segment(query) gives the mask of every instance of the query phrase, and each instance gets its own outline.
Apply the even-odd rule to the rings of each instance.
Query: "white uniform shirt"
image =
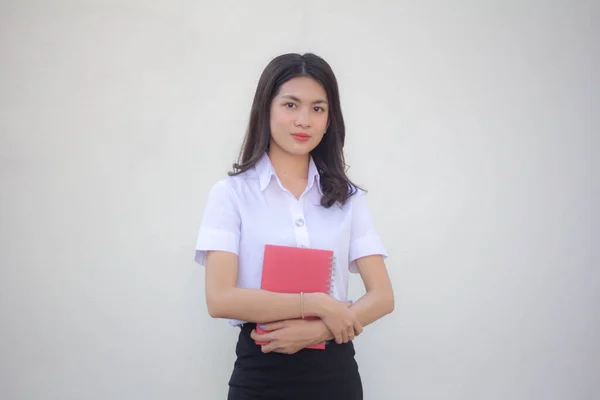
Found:
[[[236,287],[260,289],[264,248],[266,244],[315,248],[333,250],[336,262],[332,284],[332,296],[341,301],[347,301],[349,274],[358,272],[355,260],[365,256],[377,254],[387,258],[387,254],[372,224],[364,193],[359,190],[342,206],[335,204],[328,209],[319,204],[322,194],[319,182],[319,175],[314,160],[310,159],[307,188],[298,199],[282,186],[266,153],[255,166],[242,174],[225,178],[213,185],[209,194],[198,236],[195,259],[200,265],[205,265],[207,251],[214,250],[231,252],[238,255],[238,275]],[[230,320],[231,325],[238,325],[246,321]]]

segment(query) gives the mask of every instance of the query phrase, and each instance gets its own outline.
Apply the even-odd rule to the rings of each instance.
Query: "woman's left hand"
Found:
[[[266,324],[263,329],[270,332],[259,334],[253,329],[251,336],[254,340],[261,342],[268,342],[268,344],[262,345],[262,349],[263,353],[275,352],[286,354],[293,354],[306,347],[323,341],[326,334],[326,326],[319,320],[287,320]]]

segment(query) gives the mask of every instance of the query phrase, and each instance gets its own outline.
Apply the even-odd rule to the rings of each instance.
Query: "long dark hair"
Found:
[[[328,118],[328,128],[320,143],[311,152],[312,157],[319,172],[322,193],[321,205],[328,208],[337,202],[343,205],[359,188],[350,181],[346,174],[347,167],[343,152],[345,137],[345,126],[341,109],[337,80],[329,64],[319,56],[311,53],[299,54],[291,53],[278,56],[271,61],[264,70],[258,83],[251,110],[248,126],[237,163],[233,164],[233,172],[228,172],[230,176],[240,174],[253,167],[268,150],[271,136],[270,125],[270,109],[272,101],[284,83],[295,77],[309,77],[321,84],[326,92],[329,105]]]

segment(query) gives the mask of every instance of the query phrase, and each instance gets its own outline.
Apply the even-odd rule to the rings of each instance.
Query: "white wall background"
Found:
[[[0,399],[225,399],[237,330],[206,316],[202,269],[193,263],[193,249],[208,188],[228,170],[237,155],[258,76],[270,59],[279,53],[313,51],[327,59],[338,76],[348,129],[347,154],[352,178],[370,190],[369,200],[375,223],[390,252],[389,268],[397,295],[396,313],[370,326],[356,344],[368,400],[403,399],[541,399],[590,400],[600,398],[600,298],[598,236],[598,176],[591,163],[598,149],[599,6],[594,1],[303,1],[0,1]],[[350,288],[355,298],[363,292],[357,277]]]

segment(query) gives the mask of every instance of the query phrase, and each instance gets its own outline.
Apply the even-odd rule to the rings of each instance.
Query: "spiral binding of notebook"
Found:
[[[334,288],[335,284],[336,262],[336,257],[337,256],[333,255],[329,257],[329,263],[330,267],[328,268],[329,274],[329,279],[326,290],[325,292],[333,296],[335,291]]]

